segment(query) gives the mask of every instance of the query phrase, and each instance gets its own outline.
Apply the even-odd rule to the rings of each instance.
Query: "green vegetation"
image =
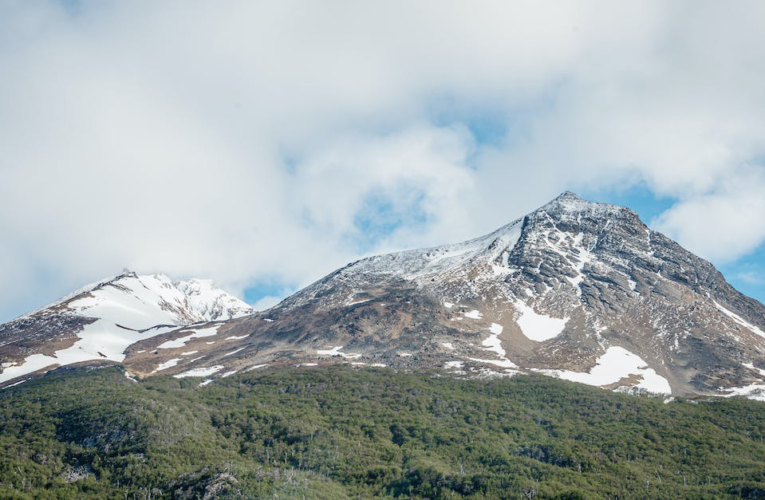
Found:
[[[223,379],[201,389],[195,379],[152,378],[136,383],[126,378],[120,368],[63,370],[0,392],[0,497],[5,498],[366,498],[379,496],[413,498],[674,498],[765,497],[765,405],[745,400],[675,401],[665,405],[662,399],[628,396],[543,377],[522,376],[497,380],[465,380],[430,373],[397,373],[389,369],[355,369],[345,366],[253,372]]]

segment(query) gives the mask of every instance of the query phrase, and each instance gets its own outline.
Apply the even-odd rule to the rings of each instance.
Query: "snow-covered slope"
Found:
[[[140,276],[129,272],[87,286],[44,308],[0,326],[0,355],[3,359],[0,383],[55,365],[65,365],[93,360],[123,361],[127,347],[138,341],[194,323],[227,320],[249,314],[253,311],[246,303],[214,287],[211,281],[193,280],[176,282],[161,274]]]

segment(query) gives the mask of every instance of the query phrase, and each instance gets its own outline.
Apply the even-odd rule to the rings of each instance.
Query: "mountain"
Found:
[[[377,256],[354,262],[300,291],[269,310],[221,321],[153,332],[126,347],[122,362],[132,375],[207,376],[203,383],[244,370],[299,364],[303,366],[342,362],[409,369],[440,369],[456,375],[511,376],[520,373],[538,373],[621,391],[682,395],[742,395],[754,398],[765,398],[765,306],[733,289],[710,263],[690,253],[669,238],[650,229],[628,208],[589,202],[568,191],[537,210],[485,236],[464,243]]]
[[[41,309],[0,326],[0,355],[3,371],[0,375],[0,383],[31,373],[57,366],[99,360],[123,361],[125,348],[136,342],[189,324],[228,320],[251,313],[252,309],[244,302],[214,287],[211,281],[202,280],[174,281],[162,274],[141,276],[131,272],[126,273],[84,287]]]

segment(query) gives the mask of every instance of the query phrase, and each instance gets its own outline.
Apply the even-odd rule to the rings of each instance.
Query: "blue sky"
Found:
[[[765,221],[765,56],[765,3],[696,1],[615,3],[592,0],[560,1],[553,10],[543,3],[486,0],[438,5],[393,0],[385,2],[227,2],[226,8],[206,1],[32,0],[0,3],[0,75],[0,109],[0,322],[41,306],[78,287],[130,268],[141,273],[163,272],[175,278],[211,278],[225,289],[263,306],[364,255],[461,241],[487,233],[570,189],[589,199],[630,205],[651,225],[712,262],[740,289],[763,300]]]

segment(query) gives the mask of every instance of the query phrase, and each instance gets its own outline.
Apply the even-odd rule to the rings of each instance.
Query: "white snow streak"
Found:
[[[765,337],[765,331],[749,323],[739,316],[731,311],[725,308],[721,305],[715,301],[713,301],[717,308],[722,312],[729,317],[735,322],[741,326],[748,329],[754,333],[762,337]]]
[[[359,354],[343,353],[339,351],[345,346],[337,346],[330,349],[320,350],[316,351],[318,355],[323,356],[340,356],[344,358],[355,359],[362,356]]]
[[[218,372],[224,368],[224,366],[218,365],[210,367],[205,367],[192,369],[182,373],[174,375],[174,378],[201,377],[209,376],[214,374]]]
[[[151,373],[154,373],[168,369],[173,367],[177,365],[181,360],[181,358],[174,358],[169,360],[158,365],[158,367]]]
[[[211,325],[196,329],[190,329],[185,331],[191,331],[192,333],[186,336],[173,340],[169,340],[158,346],[159,349],[167,349],[183,347],[189,341],[193,339],[213,336],[217,335],[217,331],[221,324]]]

